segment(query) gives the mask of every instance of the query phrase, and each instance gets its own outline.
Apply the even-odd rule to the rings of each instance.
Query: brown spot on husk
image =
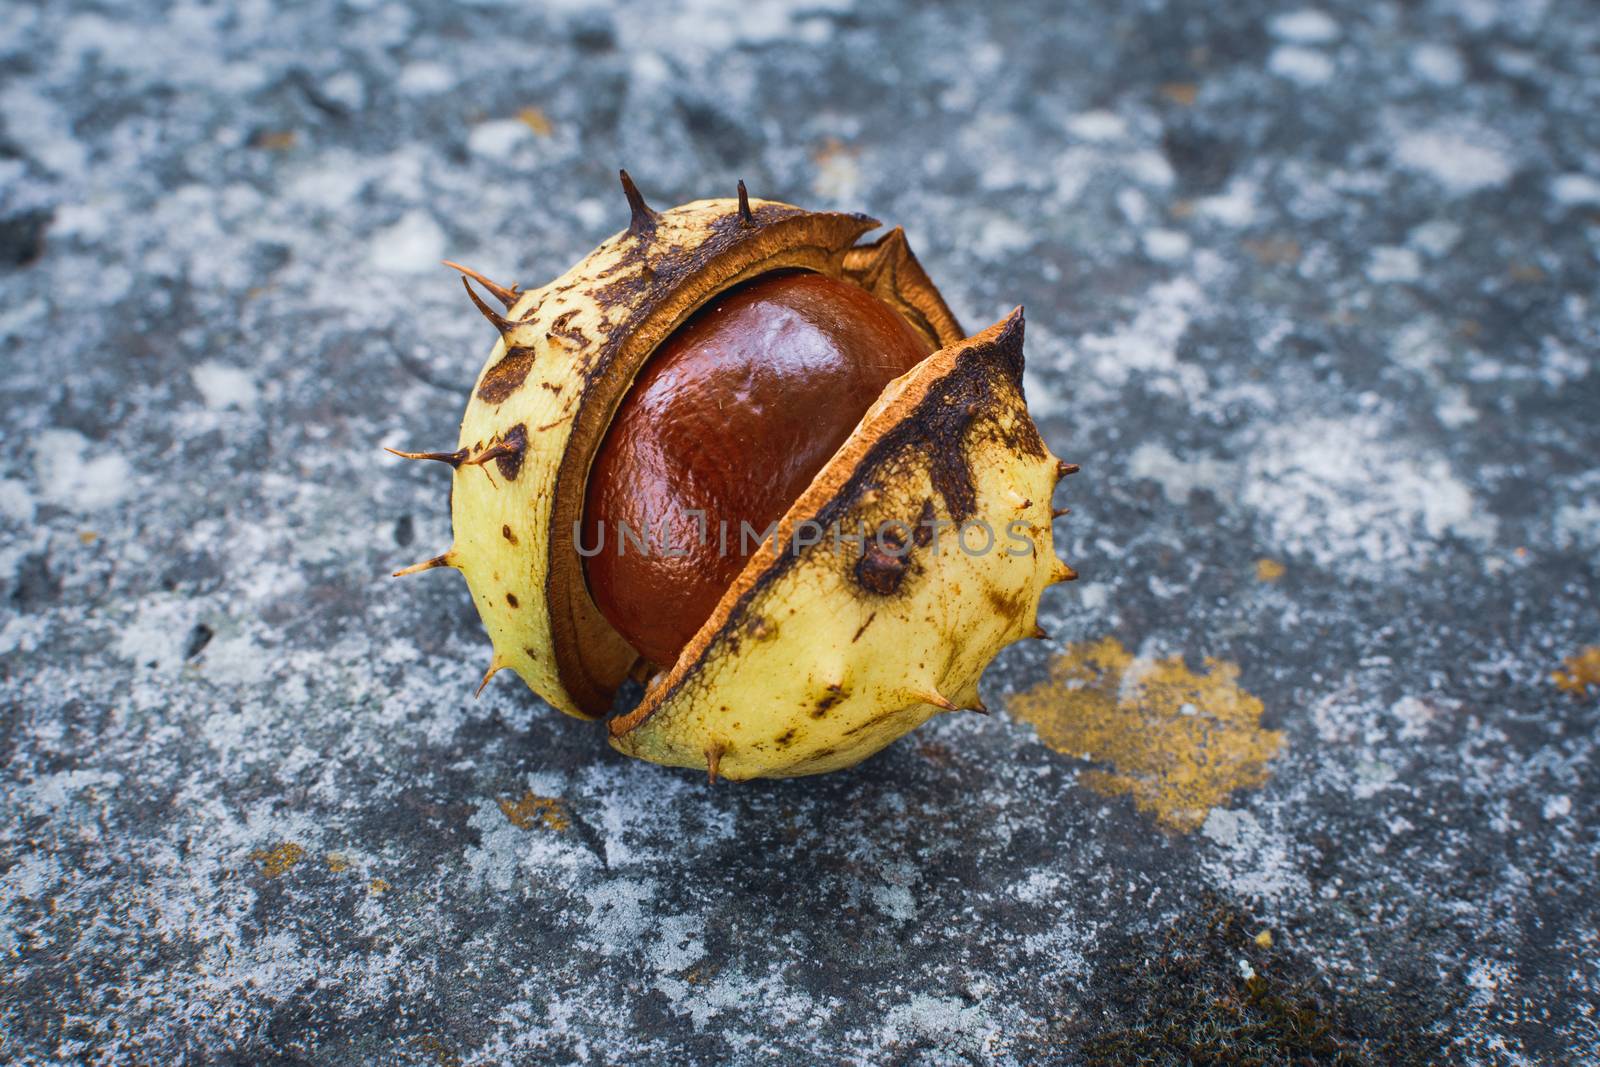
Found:
[[[903,554],[896,555],[875,543],[870,543],[857,563],[855,569],[855,577],[858,584],[869,592],[882,596],[891,595],[898,591],[908,565],[907,559]]]
[[[487,403],[498,404],[503,402],[519,389],[532,369],[535,353],[533,349],[520,346],[513,346],[508,348],[504,356],[485,372],[477,390],[477,397]]]
[[[527,444],[527,431],[525,425],[519,423],[506,433],[501,442],[503,449],[495,458],[494,462],[501,475],[508,481],[514,481],[520,472]]]
[[[984,591],[987,599],[997,617],[1008,621],[1014,621],[1023,615],[1029,607],[1029,600],[1013,595],[1008,595],[993,587],[985,586]]]
[[[527,432],[524,424],[519,423],[497,439],[487,448],[468,459],[466,464],[480,466],[492,460],[506,481],[514,481],[520,471],[527,443]]]
[[[830,685],[827,692],[817,703],[810,714],[812,718],[817,719],[825,717],[830,710],[842,702],[847,694],[843,687],[839,685]]]
[[[580,348],[587,346],[590,338],[579,328],[571,325],[571,320],[578,315],[579,311],[574,309],[563,313],[552,322],[551,327],[547,334],[549,338],[560,338],[571,342]]]

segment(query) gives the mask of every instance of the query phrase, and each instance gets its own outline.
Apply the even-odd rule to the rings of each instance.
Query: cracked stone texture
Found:
[[[1235,1054],[1374,1062],[1573,1063],[1598,1055],[1596,689],[1553,684],[1562,659],[1600,641],[1600,376],[1595,373],[1600,235],[1600,18],[1580,0],[1322,4],[870,4],[831,0],[582,6],[255,3],[7,5],[0,34],[0,541],[3,789],[0,817],[0,1050],[16,1063],[1065,1062]],[[447,571],[395,583],[386,574],[449,543],[444,472],[390,459],[378,446],[446,447],[491,336],[438,259],[460,259],[498,279],[542,284],[626,222],[618,164],[661,206],[749,185],[755,194],[899,222],[969,329],[1027,305],[1030,400],[1052,449],[1085,467],[1065,488],[1057,542],[1084,578],[1045,597],[1051,640],[1008,649],[984,679],[991,718],[945,716],[860,767],[820,779],[731,786],[622,759],[591,728],[553,714],[508,674],[471,699],[489,652],[463,584]],[[1053,751],[1006,708],[1065,647],[1111,636],[1142,656],[1232,662],[1283,740],[1264,786],[1239,791],[1187,834],[1086,783],[1099,762]]]

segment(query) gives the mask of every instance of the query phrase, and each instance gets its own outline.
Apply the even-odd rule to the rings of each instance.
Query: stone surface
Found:
[[[0,1036],[16,1063],[1069,1062],[1241,1055],[1374,1062],[1560,1063],[1597,1056],[1596,689],[1561,664],[1599,641],[1600,20],[1579,0],[1321,4],[886,5],[699,0],[667,5],[8,5],[0,32],[0,525],[0,746]],[[1084,578],[1045,599],[1050,640],[1008,650],[984,681],[991,718],[945,716],[866,764],[823,779],[732,786],[626,761],[503,675],[472,700],[489,649],[461,583],[445,571],[395,583],[386,574],[447,544],[446,479],[377,448],[450,447],[466,390],[492,338],[439,258],[537,285],[626,222],[618,164],[660,205],[750,186],[755,194],[900,222],[969,329],[1027,305],[1030,396],[1053,450],[1082,463],[1057,540]],[[1127,754],[1143,715],[1209,715],[1220,691],[1255,760],[1218,795],[1203,730],[1150,730],[1201,748]],[[1064,672],[1091,648],[1119,650],[1114,685],[1072,689]],[[1132,732],[1072,728],[1089,691]],[[1174,802],[1164,759],[1205,788]]]

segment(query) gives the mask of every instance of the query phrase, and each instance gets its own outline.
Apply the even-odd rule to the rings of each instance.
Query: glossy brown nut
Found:
[[[622,403],[594,462],[588,479],[581,550],[590,594],[606,618],[649,662],[668,667],[712,611],[765,531],[796,500],[888,383],[921,361],[932,349],[890,306],[856,285],[810,272],[780,272],[757,278],[722,294],[699,310],[659,347]]]

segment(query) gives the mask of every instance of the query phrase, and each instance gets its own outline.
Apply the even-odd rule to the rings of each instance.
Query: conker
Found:
[[[509,669],[555,709],[581,719],[602,719],[612,747],[637,758],[732,779],[818,774],[855,764],[939,713],[984,709],[978,682],[1003,647],[1037,636],[1040,595],[1076,573],[1054,554],[1052,493],[1076,467],[1059,459],[1042,439],[1025,405],[1022,308],[973,335],[963,330],[897,227],[869,240],[875,219],[750,197],[741,181],[734,195],[654,210],[623,171],[629,224],[547,285],[524,292],[457,265],[472,301],[500,336],[474,382],[453,451],[390,451],[450,467],[453,541],[447,549],[396,574],[452,569],[463,575],[493,647],[479,688]],[[972,551],[962,537],[920,536],[925,525],[996,530],[1008,549]],[[615,702],[641,666],[656,668],[632,708]]]
[[[803,270],[766,274],[722,293],[697,311],[657,349],[616,412],[588,479],[581,546],[589,592],[604,616],[642,656],[659,667],[669,666],[712,611],[766,531],[802,493],[889,382],[924,359],[933,349],[891,306],[855,284]]]

